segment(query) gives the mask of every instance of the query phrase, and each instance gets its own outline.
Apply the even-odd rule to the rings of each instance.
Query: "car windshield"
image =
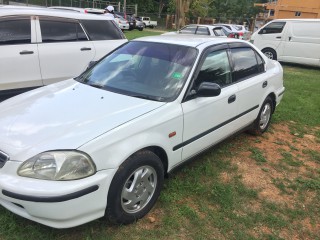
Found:
[[[132,41],[118,49],[111,54],[107,56],[92,68],[82,74],[77,80],[89,85],[110,91],[131,96],[158,101],[172,101],[177,97],[181,90],[195,61],[198,52],[195,48],[171,44],[157,43],[148,42]]]

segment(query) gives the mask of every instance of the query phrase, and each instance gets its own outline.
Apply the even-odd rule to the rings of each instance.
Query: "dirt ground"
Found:
[[[311,175],[319,177],[320,169],[320,163],[319,159],[313,159],[310,155],[310,150],[320,154],[320,146],[319,139],[315,136],[315,132],[320,130],[317,128],[313,129],[311,133],[307,134],[302,137],[297,134],[291,132],[287,124],[273,124],[270,131],[259,137],[249,135],[249,144],[255,149],[259,149],[266,161],[262,163],[257,162],[252,156],[252,151],[243,151],[231,160],[237,165],[243,181],[246,186],[258,190],[258,195],[259,199],[263,199],[281,206],[282,205],[289,208],[293,208],[300,204],[301,206],[301,200],[298,200],[298,192],[290,189],[289,185],[294,183],[299,178],[304,178],[308,179]],[[316,224],[310,224],[311,219],[306,218],[303,222],[298,223],[309,231],[314,233],[318,232],[320,235],[320,219],[316,220]],[[307,208],[310,203],[315,199],[315,191],[305,191],[304,201],[301,208]],[[301,239],[300,236],[296,236],[288,235],[285,229],[279,235],[285,239]],[[221,179],[228,181],[229,176],[223,174]],[[285,191],[282,191],[276,183],[281,183]],[[259,203],[256,203],[251,207],[259,209]],[[266,228],[263,230],[267,235],[271,230]],[[286,161],[286,155],[288,158]]]

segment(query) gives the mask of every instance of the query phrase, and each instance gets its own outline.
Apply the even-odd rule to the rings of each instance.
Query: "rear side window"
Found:
[[[239,81],[250,77],[258,74],[263,71],[263,63],[261,58],[261,56],[259,61],[260,63],[258,66],[257,57],[258,57],[253,49],[249,48],[233,48],[235,49],[231,49],[231,53],[234,66],[234,79],[235,81]]]
[[[42,42],[46,43],[55,42],[79,41],[86,41],[88,40],[86,36],[79,23],[77,22],[70,21],[56,20],[52,20],[40,19],[40,25],[42,37]]]
[[[0,45],[19,44],[26,44],[31,43],[31,26],[30,19],[11,19],[13,20],[3,19],[5,20],[0,20]]]
[[[263,34],[272,34],[281,33],[285,25],[285,22],[274,22],[267,25],[267,26],[262,29],[259,33],[261,32]]]
[[[207,27],[198,27],[196,33],[198,35],[209,35],[209,31]]]
[[[180,33],[195,34],[196,28],[196,26],[188,26],[180,30]]]
[[[122,33],[113,23],[113,21],[105,20],[81,20],[81,23],[85,29],[89,36],[90,40],[96,41],[99,40],[110,40],[123,39],[125,38]]]

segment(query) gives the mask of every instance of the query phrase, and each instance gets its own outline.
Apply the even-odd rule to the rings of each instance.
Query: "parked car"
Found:
[[[118,25],[121,30],[129,30],[130,27],[128,21],[121,16],[117,14],[114,14],[115,18],[114,20]]]
[[[146,37],[133,40],[113,51],[78,77],[31,91],[17,96],[0,103],[0,203],[9,210],[25,218],[56,228],[73,227],[104,216],[112,222],[123,224],[131,223],[146,215],[154,205],[160,193],[165,175],[190,158],[241,130],[249,128],[256,134],[261,134],[267,130],[273,113],[283,96],[283,72],[280,63],[269,59],[250,43],[235,39],[182,35]]]
[[[237,34],[238,36],[235,37],[243,40],[249,40],[251,35],[251,33],[246,27],[242,25],[228,24],[224,24],[218,23],[220,24],[214,24],[217,26],[224,26],[224,27],[229,29],[233,34]]]
[[[320,66],[320,19],[278,19],[270,22],[254,33],[251,37],[251,42],[259,48],[265,55],[271,59],[292,63],[295,63],[313,66]]]
[[[163,34],[163,35],[182,34],[190,34],[201,35],[212,36],[225,37],[227,36],[223,28],[219,26],[206,25],[194,24],[190,24],[192,25],[188,25],[182,28],[176,32],[168,32]]]
[[[46,85],[73,77],[77,76],[87,68],[89,62],[98,60],[109,52],[126,42],[127,40],[121,31],[114,22],[104,17],[91,14],[81,14],[68,11],[40,8],[16,7],[0,7],[0,67],[1,71],[0,78],[0,100],[36,87]]]
[[[133,15],[126,15],[126,19],[127,19],[130,25],[130,29],[128,30],[138,29],[139,31],[143,31],[144,27],[144,24],[140,21],[136,19]]]
[[[149,18],[151,17],[146,17],[142,16],[140,17],[136,17],[136,19],[140,21],[144,24],[144,28],[148,27],[151,28],[157,27],[157,21],[153,21]]]
[[[136,20],[136,24],[135,29],[138,29],[139,31],[143,31],[144,27],[144,26],[143,22],[140,21],[136,19],[135,22]]]
[[[129,25],[129,29],[130,31],[134,29],[139,29],[137,30],[142,31],[144,27],[144,24],[140,21],[139,21],[135,18],[133,14],[126,14],[123,12],[115,12],[115,14],[119,15],[123,18],[126,19]]]

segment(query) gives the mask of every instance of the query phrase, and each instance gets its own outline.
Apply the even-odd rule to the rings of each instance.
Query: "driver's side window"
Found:
[[[196,80],[195,85],[196,90],[202,82],[209,82],[218,84],[221,87],[231,84],[232,80],[231,75],[231,71],[228,56],[226,50],[220,50],[209,53],[208,55],[207,55],[201,67],[201,69]]]

